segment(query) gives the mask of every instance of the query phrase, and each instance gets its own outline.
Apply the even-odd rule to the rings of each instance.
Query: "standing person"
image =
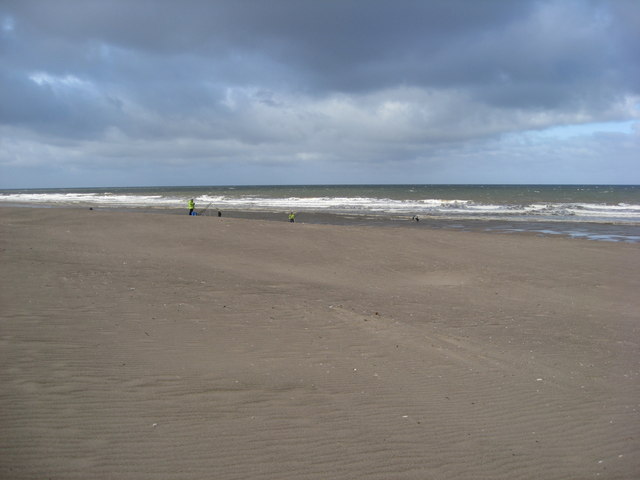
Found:
[[[291,211],[289,215],[288,219],[289,217],[289,222],[294,223],[295,221],[295,214],[292,212]]]
[[[193,214],[195,207],[195,203],[193,199],[190,199],[188,203],[189,213],[189,215],[193,215]]]

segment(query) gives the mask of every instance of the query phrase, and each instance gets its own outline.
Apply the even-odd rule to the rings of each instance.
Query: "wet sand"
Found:
[[[0,384],[0,478],[15,479],[441,479],[633,479],[640,473],[640,245],[518,235],[421,229],[320,225],[226,218],[62,209],[0,209]]]

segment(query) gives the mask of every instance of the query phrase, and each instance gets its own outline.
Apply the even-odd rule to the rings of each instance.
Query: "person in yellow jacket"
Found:
[[[193,199],[190,199],[188,203],[189,213],[189,215],[193,215],[193,214],[195,207],[195,203]]]
[[[289,215],[288,219],[289,217],[289,222],[294,223],[295,221],[295,214],[292,212],[291,211]]]

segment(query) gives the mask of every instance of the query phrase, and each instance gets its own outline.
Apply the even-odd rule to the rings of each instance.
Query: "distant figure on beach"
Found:
[[[417,215],[412,218],[417,222],[418,222],[420,221],[418,216]]]
[[[219,209],[217,213],[218,215],[218,217],[222,217],[222,213]]]
[[[189,213],[189,215],[193,215],[193,214],[195,207],[195,203],[193,199],[190,199],[188,203]]]
[[[289,217],[289,222],[294,223],[295,221],[295,214],[292,212],[291,211],[289,215],[288,219]]]

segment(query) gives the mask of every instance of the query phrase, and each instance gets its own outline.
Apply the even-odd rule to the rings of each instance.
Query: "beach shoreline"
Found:
[[[519,218],[515,219],[452,219],[426,215],[416,216],[405,214],[392,215],[383,213],[375,214],[363,214],[304,211],[297,213],[297,222],[322,225],[345,226],[364,226],[463,231],[544,236],[555,236],[576,239],[597,241],[631,243],[640,243],[640,225],[630,223],[569,221],[562,219],[554,221],[527,220]],[[250,210],[209,208],[196,207],[197,216],[214,217],[219,215],[228,218],[287,222],[289,210],[257,209]],[[89,210],[164,215],[184,215],[188,212],[183,208],[116,207],[98,206],[74,206],[18,204],[0,204],[0,208],[59,208],[75,210]]]
[[[106,209],[0,208],[1,308],[0,478],[241,479],[327,478],[402,479],[633,478],[640,469],[639,377],[640,246],[621,242],[587,242],[564,237],[498,234],[494,232],[309,223],[301,214],[297,223],[223,216],[152,215]]]

